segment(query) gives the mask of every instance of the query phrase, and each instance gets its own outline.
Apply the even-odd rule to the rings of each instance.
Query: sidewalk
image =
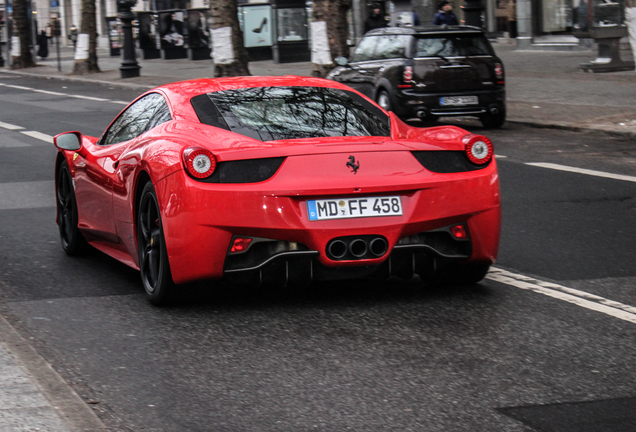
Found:
[[[551,52],[547,51],[519,51],[513,45],[494,43],[495,50],[502,59],[506,70],[508,121],[542,127],[551,127],[575,130],[595,130],[635,138],[636,134],[636,71],[588,74],[580,70],[579,65],[597,58],[596,51]],[[0,68],[1,71],[26,75],[101,83],[137,88],[141,92],[153,87],[170,82],[213,76],[213,60],[192,61],[188,60],[137,59],[141,67],[141,77],[124,79],[120,78],[121,57],[109,57],[107,49],[98,50],[98,63],[102,73],[79,76],[70,75],[74,64],[72,48],[61,48],[60,72],[55,49],[50,50],[51,56],[43,61],[38,61],[38,67],[11,72],[6,68]],[[258,61],[249,63],[251,75],[310,75],[312,68],[310,62],[276,64],[272,61]],[[622,51],[623,60],[631,60],[631,52]]]

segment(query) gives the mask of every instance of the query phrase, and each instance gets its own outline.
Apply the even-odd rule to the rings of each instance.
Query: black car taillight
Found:
[[[495,67],[494,69],[497,81],[497,85],[498,84],[502,85],[505,84],[503,67],[501,63],[495,63]]]
[[[413,67],[411,66],[406,66],[404,67],[403,76],[403,80],[404,84],[400,84],[399,83],[398,88],[411,88],[412,86],[413,72]]]

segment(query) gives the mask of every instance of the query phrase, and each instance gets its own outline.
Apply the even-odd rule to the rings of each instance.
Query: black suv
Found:
[[[505,122],[505,81],[503,64],[496,54],[481,28],[467,26],[433,26],[426,27],[383,28],[366,33],[349,59],[342,57],[336,58],[336,63],[340,65],[330,72],[327,78],[346,84],[376,101],[383,108],[394,112],[402,119],[418,118],[430,123],[442,116],[477,116],[486,128],[498,128]]]

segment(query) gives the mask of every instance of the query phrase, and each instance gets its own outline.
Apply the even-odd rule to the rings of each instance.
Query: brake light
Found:
[[[453,237],[460,240],[464,240],[468,238],[468,234],[466,228],[464,224],[459,224],[451,227],[450,230]]]
[[[464,136],[463,140],[467,157],[473,163],[479,165],[483,165],[489,162],[492,158],[494,151],[492,143],[489,139],[481,135],[471,134]]]
[[[233,253],[240,253],[246,251],[252,241],[252,238],[248,237],[235,237],[233,240],[232,246],[230,252]]]
[[[494,69],[497,81],[498,80],[503,80],[503,75],[504,77],[503,71],[503,67],[500,63],[496,63]]]
[[[199,179],[207,178],[212,175],[216,167],[216,159],[213,153],[207,149],[196,147],[190,147],[183,151],[183,161],[187,172],[192,176]]]
[[[405,66],[404,68],[403,77],[403,81],[406,82],[410,83],[412,81],[413,77],[413,70],[412,66]]]

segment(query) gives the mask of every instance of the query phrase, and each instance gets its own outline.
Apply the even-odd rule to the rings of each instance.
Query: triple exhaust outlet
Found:
[[[349,260],[372,259],[382,257],[388,250],[388,242],[385,237],[374,235],[368,235],[366,236],[361,236],[341,237],[333,239],[328,243],[326,249],[327,257],[333,260]]]

